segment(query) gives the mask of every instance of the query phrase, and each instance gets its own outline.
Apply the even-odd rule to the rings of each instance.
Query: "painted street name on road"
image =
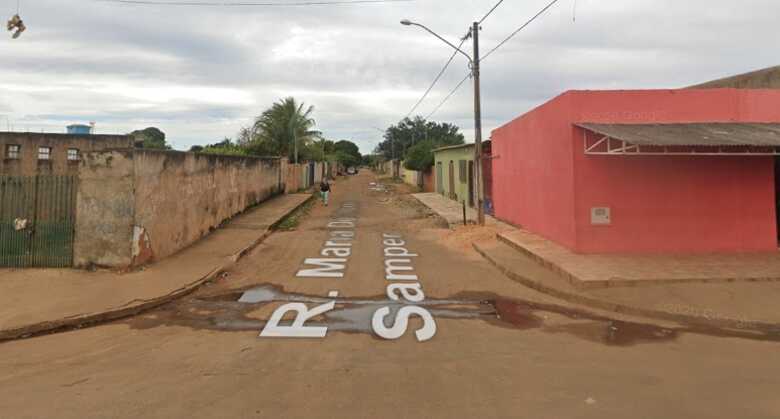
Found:
[[[337,213],[337,217],[331,220],[327,225],[329,237],[325,242],[320,253],[321,257],[305,259],[304,264],[312,267],[299,270],[296,276],[300,278],[343,278],[348,259],[352,253],[352,243],[355,237],[355,229],[357,221],[356,214],[356,205],[352,202],[345,202]]]
[[[393,301],[401,301],[402,298],[411,304],[405,304],[396,312],[393,325],[388,327],[384,321],[391,313],[391,306],[384,306],[375,311],[372,320],[372,328],[377,335],[385,339],[394,340],[403,336],[409,327],[409,318],[413,315],[419,316],[423,322],[423,326],[415,332],[417,340],[421,342],[429,340],[435,335],[437,328],[434,318],[428,310],[415,304],[423,301],[425,297],[422,287],[412,265],[412,258],[417,258],[418,254],[411,253],[406,247],[406,242],[399,234],[383,234],[385,277],[386,281],[399,281],[387,285],[386,292],[389,299]]]
[[[355,238],[357,208],[355,202],[345,202],[336,213],[336,217],[327,224],[328,236],[318,257],[304,259],[304,265],[310,266],[298,271],[296,276],[300,278],[343,278],[347,265],[348,259],[352,253],[352,243]],[[334,309],[336,300],[309,309],[304,303],[290,303],[283,305],[276,309],[259,335],[262,337],[324,338],[327,333],[327,326],[304,326],[307,321]],[[287,313],[295,313],[294,321],[289,325],[279,325]],[[338,296],[338,291],[331,291],[328,296],[334,298]]]
[[[371,328],[376,335],[387,340],[395,340],[400,338],[408,331],[410,320],[413,316],[419,317],[424,324],[414,333],[419,343],[429,340],[435,336],[437,329],[436,323],[431,313],[420,304],[426,299],[419,278],[414,271],[412,260],[420,255],[407,250],[407,243],[401,235],[384,233],[382,237],[385,279],[392,282],[386,285],[387,303],[374,311],[371,320]],[[327,224],[328,236],[318,257],[305,259],[303,268],[295,275],[300,278],[343,278],[352,249],[357,221],[355,203],[347,202],[337,211],[336,216]],[[261,332],[262,337],[325,338],[328,326],[305,326],[306,322],[335,309],[337,291],[331,291],[328,296],[335,299],[311,308],[301,302],[294,302],[282,305],[275,310]],[[287,313],[294,313],[294,319],[290,325],[280,325]],[[387,320],[393,320],[389,326]]]

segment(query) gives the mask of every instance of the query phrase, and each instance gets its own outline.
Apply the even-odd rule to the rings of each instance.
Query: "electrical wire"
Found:
[[[478,21],[480,24],[491,15],[496,8],[503,3],[504,0],[500,0],[491,8],[489,12]]]
[[[247,7],[252,6],[275,7],[310,6],[335,5],[367,4],[376,3],[385,3],[412,2],[417,0],[343,0],[321,1],[299,1],[286,3],[274,2],[236,2],[232,3],[228,2],[208,1],[175,1],[131,0],[96,0],[103,2],[117,3],[137,5],[185,6],[201,6],[212,7],[216,6],[231,7]]]
[[[471,77],[472,73],[470,71],[450,92],[434,109],[432,112],[427,115],[425,119],[429,119],[456,93],[465,82],[467,80]]]
[[[488,57],[512,38],[518,33],[543,14],[560,0],[554,0],[551,2],[525,23],[507,37],[487,53],[479,59],[482,61]]]
[[[427,96],[442,76],[458,52],[456,50],[436,77],[430,86],[406,116],[407,119],[419,106]],[[438,111],[448,100],[462,85],[470,75],[470,72],[444,99],[426,118],[427,119]],[[480,24],[486,20],[505,0],[499,0],[478,22]],[[468,36],[467,36],[462,39],[458,49],[460,49]]]
[[[437,83],[441,77],[445,72],[455,57],[458,53],[458,51],[462,46],[467,38],[465,36],[461,41],[461,43],[457,46],[458,50],[454,51],[451,56],[440,71],[429,87],[422,96],[407,114],[404,119],[409,117],[415,111],[428,95]]]

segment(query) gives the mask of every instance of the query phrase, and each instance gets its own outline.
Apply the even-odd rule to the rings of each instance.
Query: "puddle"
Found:
[[[253,318],[252,314],[267,305],[291,302],[300,302],[314,305],[335,301],[336,305],[334,309],[323,314],[320,320],[307,321],[306,326],[327,326],[329,331],[373,334],[371,320],[375,311],[382,307],[389,307],[390,315],[386,317],[386,326],[390,327],[395,315],[405,304],[387,299],[361,299],[320,297],[285,292],[280,288],[269,285],[264,285],[241,292],[233,292],[221,295],[185,300],[169,305],[160,310],[128,320],[131,327],[139,329],[147,329],[165,325],[224,331],[260,331],[265,325],[265,321]],[[463,319],[496,318],[495,308],[485,301],[462,299],[428,299],[417,305],[426,306],[434,318],[451,319]],[[291,321],[281,321],[280,325],[289,325]]]
[[[750,332],[694,327],[665,328],[652,325],[621,321],[564,306],[504,298],[484,293],[463,293],[448,299],[427,299],[417,305],[424,306],[437,319],[472,319],[484,321],[490,325],[521,331],[534,330],[554,334],[564,334],[593,342],[611,346],[628,346],[640,344],[659,344],[672,342],[685,333],[780,342],[780,332],[759,334]],[[324,297],[285,292],[282,288],[271,285],[264,285],[217,295],[181,300],[154,311],[125,321],[131,328],[144,329],[165,326],[178,326],[219,331],[253,331],[259,333],[265,325],[265,321],[254,317],[258,312],[269,313],[271,309],[288,302],[299,302],[315,305],[335,301],[335,308],[314,320],[307,322],[307,326],[327,326],[330,332],[360,333],[374,335],[371,322],[374,312],[381,307],[388,307],[391,313],[385,320],[391,322],[397,311],[405,305],[382,297],[360,298]],[[279,324],[289,325],[291,321],[283,321]]]

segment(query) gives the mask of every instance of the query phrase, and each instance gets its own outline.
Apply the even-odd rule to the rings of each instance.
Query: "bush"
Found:
[[[438,146],[432,141],[427,139],[427,141],[423,141],[416,144],[407,150],[404,166],[407,170],[425,171],[434,165],[434,155],[432,151]]]

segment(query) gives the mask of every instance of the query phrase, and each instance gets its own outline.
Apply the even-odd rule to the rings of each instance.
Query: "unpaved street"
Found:
[[[483,234],[471,227],[453,232],[402,192],[403,188],[365,172],[335,183],[329,207],[316,203],[294,231],[277,231],[221,279],[186,298],[134,318],[90,328],[0,344],[0,418],[185,418],[320,418],[501,418],[518,417],[541,418],[775,418],[780,417],[780,342],[686,331],[659,325],[641,325],[580,310],[512,282],[477,255],[462,238]],[[277,329],[267,327],[272,314],[288,303],[301,303],[311,316],[302,326],[291,330],[292,310],[279,320]],[[273,337],[300,332],[324,337]],[[324,257],[339,266],[321,270]],[[530,266],[528,275],[543,274],[541,268]],[[408,315],[407,328],[400,326]]]

